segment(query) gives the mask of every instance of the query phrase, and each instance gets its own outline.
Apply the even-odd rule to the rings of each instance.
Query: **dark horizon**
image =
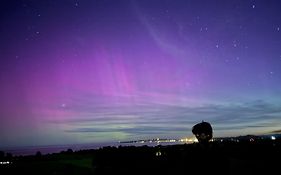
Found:
[[[278,168],[281,151],[281,138],[274,139],[254,138],[241,140],[238,142],[235,140],[215,141],[207,143],[200,143],[164,146],[159,145],[154,147],[144,146],[124,146],[114,147],[110,146],[97,149],[77,150],[68,149],[54,154],[43,154],[37,151],[36,154],[25,156],[14,156],[8,153],[6,154],[0,151],[0,172],[6,174],[44,174],[48,175],[53,174],[66,174],[70,175],[79,174],[83,175],[102,174],[132,174],[132,172],[139,174],[151,173],[156,174],[209,174],[256,174],[260,173],[275,174]]]
[[[156,138],[145,139],[144,138],[145,142],[140,142],[144,140],[130,140],[122,142],[95,143],[72,144],[58,145],[44,145],[19,147],[9,148],[0,148],[0,150],[7,154],[11,154],[14,156],[29,156],[36,155],[39,151],[43,155],[51,154],[56,153],[60,153],[66,151],[70,149],[74,151],[78,151],[96,150],[101,149],[107,147],[128,147],[133,146],[137,147],[148,146],[150,147],[178,145],[193,144],[197,143],[199,141],[194,137],[187,138],[183,138],[181,139],[175,138]],[[277,134],[254,135],[243,135],[231,137],[214,137],[212,142],[221,142],[223,139],[223,142],[228,142],[230,141],[236,144],[237,140],[247,142],[252,138],[256,140],[254,141],[261,140],[272,140],[272,141],[281,139],[281,133]],[[173,140],[177,140],[174,142],[167,142],[162,140]],[[149,140],[154,140],[154,142],[149,142]],[[157,139],[161,142],[156,142]]]

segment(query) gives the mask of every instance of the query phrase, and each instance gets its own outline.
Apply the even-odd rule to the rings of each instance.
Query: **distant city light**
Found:
[[[161,156],[162,155],[160,151],[158,151],[157,153],[156,151],[156,156]]]
[[[10,162],[8,161],[3,161],[5,162],[0,162],[0,164],[5,165],[6,164],[10,164]]]
[[[187,138],[180,139],[177,141],[182,142],[191,143],[198,142],[197,138],[195,137],[191,137]],[[170,140],[170,142],[175,142],[178,140]]]
[[[276,140],[276,137],[275,136],[271,136],[271,140]]]

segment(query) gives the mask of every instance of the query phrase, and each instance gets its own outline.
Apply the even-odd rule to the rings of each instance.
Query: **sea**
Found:
[[[151,142],[139,143],[123,143],[116,142],[112,143],[93,143],[85,144],[65,145],[60,145],[40,146],[31,146],[15,148],[5,149],[0,149],[0,151],[4,151],[6,153],[10,153],[14,156],[21,156],[34,155],[39,151],[40,151],[42,155],[55,153],[59,153],[63,151],[68,151],[66,150],[71,149],[74,151],[85,150],[94,149],[98,149],[103,147],[112,146],[110,147],[129,146],[148,146],[152,147],[160,145],[165,146],[167,145],[184,144],[183,142],[164,142],[158,143],[154,142],[150,143]]]

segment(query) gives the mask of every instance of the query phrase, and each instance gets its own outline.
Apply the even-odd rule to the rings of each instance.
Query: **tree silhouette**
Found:
[[[197,124],[193,126],[192,131],[192,132],[196,137],[200,143],[207,143],[212,139],[213,135],[213,130],[210,123],[202,121],[202,122]]]

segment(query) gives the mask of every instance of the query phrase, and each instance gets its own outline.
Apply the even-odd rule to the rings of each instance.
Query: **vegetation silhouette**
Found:
[[[192,131],[192,132],[196,137],[200,143],[208,143],[213,137],[213,130],[210,123],[202,121],[202,122],[197,124],[193,126]]]

